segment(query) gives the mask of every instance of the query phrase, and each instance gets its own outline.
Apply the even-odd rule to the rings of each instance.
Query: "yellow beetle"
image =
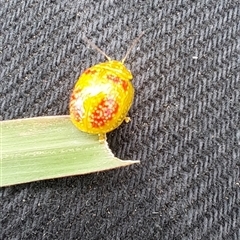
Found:
[[[71,120],[76,127],[82,131],[93,134],[98,134],[100,142],[101,141],[106,139],[106,134],[119,126],[124,120],[127,122],[131,119],[126,116],[132,104],[134,95],[134,89],[131,81],[133,77],[131,73],[124,65],[125,60],[136,43],[142,36],[145,32],[142,32],[139,37],[135,39],[122,61],[113,60],[91,42],[85,39],[89,44],[103,54],[109,61],[97,64],[85,70],[76,83],[70,98],[70,114]]]

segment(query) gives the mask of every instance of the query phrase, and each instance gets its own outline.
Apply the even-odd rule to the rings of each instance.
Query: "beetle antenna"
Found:
[[[89,44],[90,46],[98,51],[106,57],[108,61],[111,61],[111,58],[107,55],[98,47],[92,42],[88,39],[85,37],[83,37],[83,40]]]
[[[121,62],[124,63],[126,59],[130,53],[133,48],[144,34],[146,31],[144,31],[136,38],[135,39],[127,51],[126,55],[124,57]]]

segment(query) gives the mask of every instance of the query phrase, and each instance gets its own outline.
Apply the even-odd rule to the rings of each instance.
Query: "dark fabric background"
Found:
[[[239,59],[239,5],[238,0],[203,1],[179,0],[148,1],[134,0],[119,1],[115,0],[97,1],[65,0],[61,1],[39,0],[2,0],[0,8],[1,43],[1,115],[4,120],[39,116],[68,114],[69,95],[74,84],[81,72],[88,67],[105,60],[104,56],[84,43],[81,37],[86,36],[94,42],[111,57],[120,60],[134,39],[144,30],[150,28],[133,50],[125,63],[134,75],[133,83],[136,90],[134,102],[129,115],[133,120],[128,124],[123,124],[108,135],[108,142],[115,155],[123,159],[141,159],[141,164],[125,168],[94,174],[24,184],[1,189],[1,239],[240,239],[240,135],[239,114],[240,110]]]

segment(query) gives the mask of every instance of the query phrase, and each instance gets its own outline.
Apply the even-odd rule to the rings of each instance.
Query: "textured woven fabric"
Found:
[[[134,74],[135,98],[129,115],[133,121],[121,125],[118,129],[108,134],[108,142],[115,155],[123,159],[140,159],[142,164],[95,174],[23,184],[1,189],[1,239],[178,239],[240,239],[240,119],[240,78],[239,44],[240,34],[240,12],[238,0],[205,0],[201,1],[181,0],[146,1],[142,0],[108,0],[104,1],[64,0],[60,1],[42,0],[10,0],[0,2],[1,50],[0,54],[1,68],[1,91],[0,114],[3,120],[39,116],[68,114],[68,106],[69,96],[75,82],[83,70],[90,66],[105,60],[101,54],[87,45],[82,39],[85,35],[110,56],[120,60],[133,40],[144,30],[148,30],[126,60],[126,65]]]

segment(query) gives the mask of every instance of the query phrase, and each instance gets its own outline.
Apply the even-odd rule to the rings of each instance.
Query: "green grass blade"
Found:
[[[1,158],[0,186],[5,186],[47,179],[84,174],[106,170],[129,165],[135,163],[139,163],[139,161],[123,161],[113,156],[108,146],[107,142],[99,143],[98,136],[84,133],[75,128],[71,122],[69,116],[55,116],[51,117],[42,117],[5,121],[1,121],[1,140],[0,144]]]

